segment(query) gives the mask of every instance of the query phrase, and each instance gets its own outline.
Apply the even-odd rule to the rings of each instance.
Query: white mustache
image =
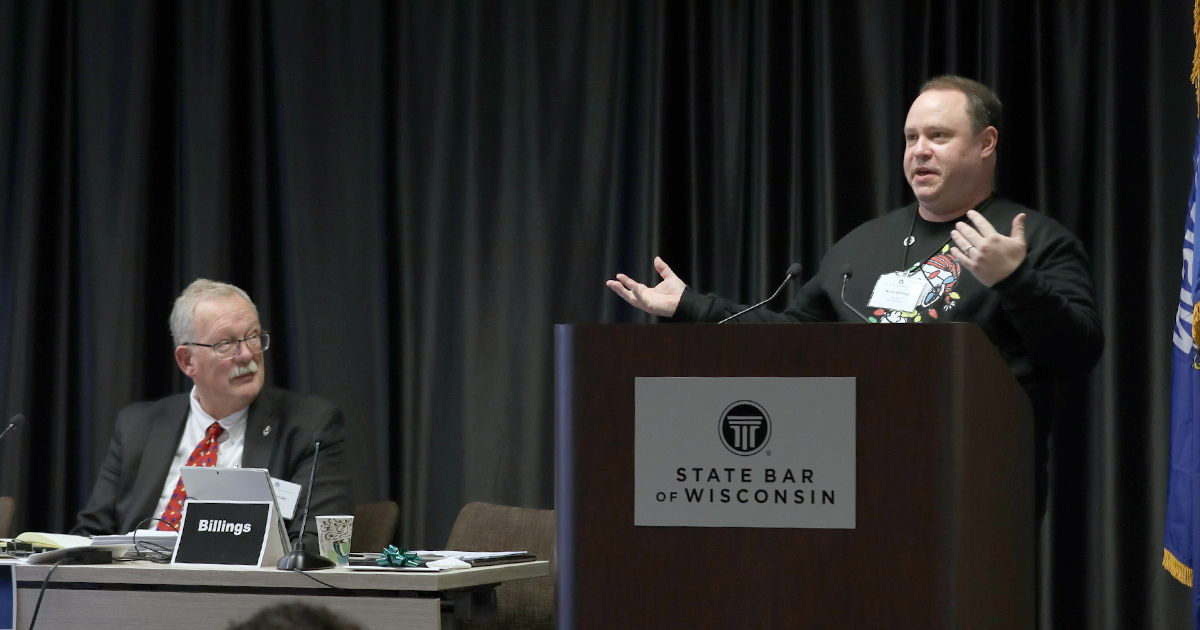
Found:
[[[248,374],[258,373],[259,369],[257,364],[253,359],[244,365],[234,365],[229,376],[230,380]]]

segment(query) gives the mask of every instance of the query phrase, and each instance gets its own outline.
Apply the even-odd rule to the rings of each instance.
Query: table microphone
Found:
[[[842,277],[841,298],[842,303],[866,323],[871,323],[869,319],[866,317],[854,307],[848,303],[844,295],[847,282],[853,275],[853,271],[852,267],[849,263],[845,263],[842,267],[841,272]]]
[[[799,275],[802,268],[799,263],[793,263],[788,269],[786,278],[772,295],[764,300],[758,303],[724,319],[717,323],[722,324],[734,319],[746,313],[756,309],[762,306],[773,299],[793,277]]]
[[[0,440],[2,440],[7,433],[14,428],[24,423],[26,419],[24,415],[19,413],[12,418],[7,426],[0,434]]]
[[[291,553],[281,558],[277,564],[277,568],[281,570],[289,570],[304,571],[330,568],[337,566],[335,562],[316,554],[304,551],[304,537],[311,500],[321,441],[323,437],[323,429],[319,429],[313,434],[314,456],[314,461],[310,474],[309,490],[303,512],[300,536]]]

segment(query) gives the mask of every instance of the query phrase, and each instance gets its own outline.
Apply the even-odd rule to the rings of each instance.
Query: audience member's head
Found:
[[[263,609],[249,619],[239,624],[231,625],[230,630],[362,630],[361,626],[341,618],[325,608],[296,602],[290,602]]]

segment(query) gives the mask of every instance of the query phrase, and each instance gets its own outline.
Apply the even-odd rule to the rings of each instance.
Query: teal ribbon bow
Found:
[[[415,552],[402,548],[398,548],[393,545],[390,545],[382,550],[380,558],[376,561],[379,566],[384,567],[417,567],[421,566],[421,561]]]

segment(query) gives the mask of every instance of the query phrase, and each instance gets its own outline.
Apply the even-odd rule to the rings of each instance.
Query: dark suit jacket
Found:
[[[318,428],[324,429],[305,542],[307,548],[316,551],[315,515],[353,514],[352,486],[346,468],[344,448],[344,421],[341,409],[324,399],[265,386],[249,408],[242,461],[242,468],[267,468],[272,476],[302,485],[295,516],[288,526],[293,544],[300,535],[300,521],[314,455],[313,435]],[[161,515],[152,513],[156,507],[190,410],[188,394],[179,394],[155,401],[136,403],[125,408],[119,413],[108,453],[87,506],[78,516],[78,523],[71,533],[85,535],[122,534],[131,531],[144,519]]]

